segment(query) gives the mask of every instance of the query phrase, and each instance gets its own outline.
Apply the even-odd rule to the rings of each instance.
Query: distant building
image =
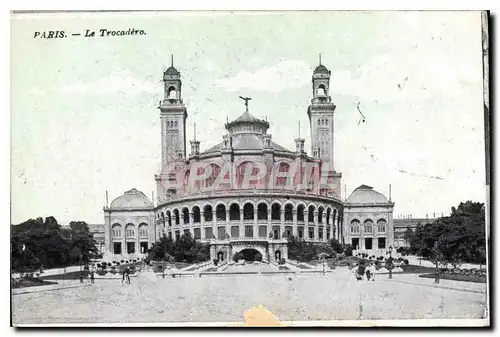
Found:
[[[386,249],[393,244],[393,213],[394,203],[389,200],[382,194],[376,191],[371,187],[366,185],[361,185],[353,191],[344,203],[344,219],[349,228],[345,232],[346,242],[352,245],[354,250],[371,250]]]
[[[394,219],[394,245],[397,249],[397,247],[406,247],[411,244],[405,238],[405,233],[409,227],[414,233],[418,224],[423,225],[434,222],[438,218],[405,218],[403,219]]]

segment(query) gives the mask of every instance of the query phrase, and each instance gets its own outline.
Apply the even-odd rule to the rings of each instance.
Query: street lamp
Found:
[[[394,264],[393,266],[392,251],[393,248],[391,244],[388,248],[389,249],[387,253],[389,256],[389,258],[386,263],[386,268],[388,269],[389,273],[389,279],[392,279],[392,271]]]

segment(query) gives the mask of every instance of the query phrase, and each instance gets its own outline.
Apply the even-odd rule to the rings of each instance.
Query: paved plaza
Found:
[[[355,281],[352,273],[345,268],[340,268],[330,273],[258,275],[238,275],[162,278],[150,272],[142,272],[128,285],[122,285],[120,280],[99,280],[93,285],[12,295],[13,324],[123,323],[160,322],[235,322],[242,321],[243,312],[252,307],[262,305],[278,317],[281,321],[381,319],[417,319],[432,318],[477,319],[484,318],[486,301],[485,284],[469,283],[445,280],[436,286],[431,279],[424,279],[412,274],[396,275],[390,280],[384,275],[377,275],[375,282]]]

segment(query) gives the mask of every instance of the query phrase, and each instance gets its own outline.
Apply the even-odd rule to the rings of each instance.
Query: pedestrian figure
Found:
[[[94,269],[92,266],[90,270],[90,275],[91,283],[94,283]]]
[[[122,285],[126,280],[126,268],[124,268],[122,272]]]
[[[371,265],[368,265],[367,269],[366,267],[366,273],[367,281],[370,281],[372,275],[371,274]]]
[[[356,278],[358,281],[363,279],[363,277],[365,273],[365,265],[361,263],[358,267],[356,271]]]
[[[127,265],[125,272],[125,273],[127,284],[130,284],[130,270],[128,266]]]

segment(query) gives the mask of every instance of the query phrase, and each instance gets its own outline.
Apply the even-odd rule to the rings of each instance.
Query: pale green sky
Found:
[[[349,194],[357,185],[368,184],[386,195],[391,184],[396,218],[399,213],[412,213],[416,216],[449,211],[450,207],[468,199],[484,202],[484,130],[483,123],[480,18],[480,12],[302,12],[237,14],[201,12],[167,14],[147,12],[140,13],[13,15],[11,39],[12,222],[17,223],[32,217],[53,215],[62,223],[74,220],[102,223],[105,191],[109,190],[111,200],[134,186],[149,195],[155,188],[153,176],[159,168],[161,151],[158,102],[162,97],[162,72],[170,63],[170,55],[175,54],[175,65],[182,75],[184,100],[188,107],[188,140],[193,138],[193,122],[197,123],[202,151],[221,140],[225,118],[234,119],[244,111],[239,95],[252,96],[250,107],[252,115],[270,120],[273,141],[294,150],[293,138],[297,135],[297,121],[301,121],[301,134],[306,136],[306,149],[310,151],[307,110],[311,94],[311,76],[321,51],[323,62],[332,72],[330,93],[337,106],[335,118],[335,169],[341,172]],[[100,28],[115,29],[142,28],[148,35],[100,38],[69,37],[49,40],[33,39],[34,31],[64,30],[67,35]],[[358,100],[367,122],[360,125],[356,104]]]

